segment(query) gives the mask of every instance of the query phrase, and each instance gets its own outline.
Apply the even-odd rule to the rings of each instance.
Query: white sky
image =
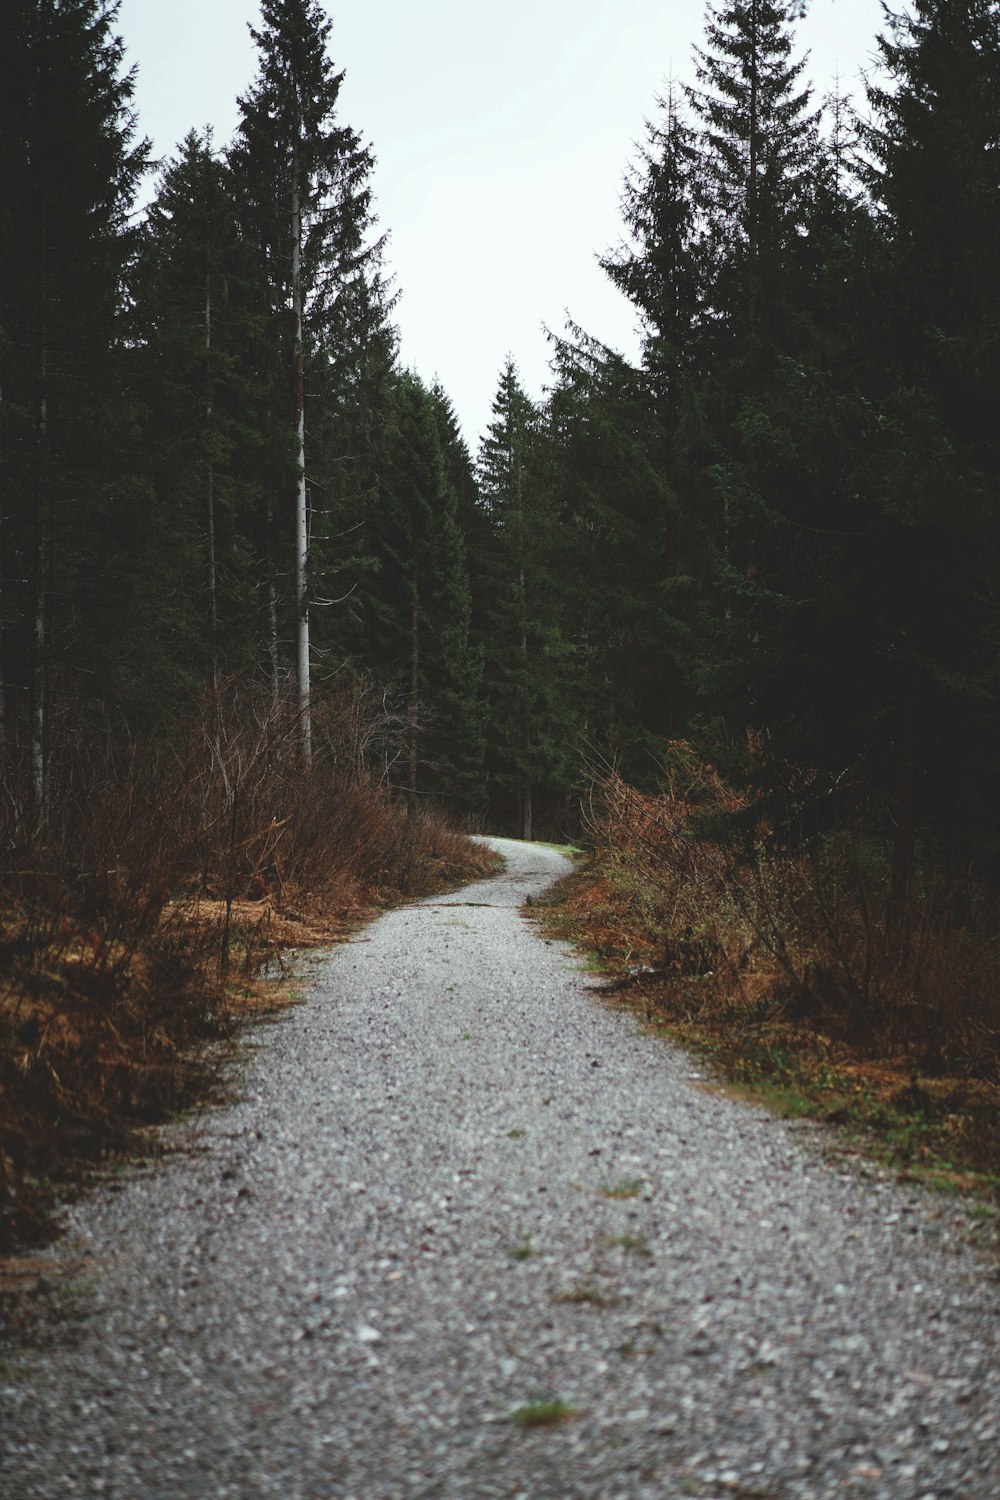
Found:
[[[334,23],[330,55],[345,75],[339,113],[373,148],[377,161],[374,182],[381,227],[389,231],[388,262],[402,294],[396,313],[403,361],[429,381],[438,375],[454,404],[473,453],[487,422],[501,364],[512,353],[528,391],[537,398],[547,380],[549,352],[542,325],[561,330],[567,313],[592,334],[628,352],[635,348],[632,307],[611,287],[594,258],[620,239],[619,197],[624,172],[668,76],[692,83],[691,46],[702,41],[704,14],[700,0],[515,0],[488,8],[471,0],[378,0],[349,4],[322,0]],[[236,100],[256,75],[256,52],[246,27],[259,19],[257,0],[122,0],[118,23],[130,63],[137,63],[139,124],[159,155],[171,155],[188,130],[211,124],[222,147],[237,126]],[[821,96],[839,75],[842,90],[858,86],[860,68],[869,66],[882,17],[881,0],[813,0],[799,37],[811,56],[808,73]]]

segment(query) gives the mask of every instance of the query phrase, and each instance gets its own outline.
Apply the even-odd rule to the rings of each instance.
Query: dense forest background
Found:
[[[575,326],[551,335],[551,386],[533,401],[509,358],[498,373],[491,423],[470,455],[447,393],[401,365],[369,144],[341,115],[326,10],[314,0],[261,0],[257,60],[229,143],[193,130],[164,164],[149,162],[113,0],[7,0],[0,10],[0,1242],[41,1232],[53,1182],[193,1096],[206,1038],[227,1035],[270,955],[490,865],[490,850],[454,832],[465,827],[585,842],[592,856],[561,918],[693,1043],[803,1108],[878,1128],[908,1168],[934,1158],[996,1182],[1000,1147],[1000,422],[1000,7],[995,0],[918,0],[886,20],[863,104],[813,97],[795,47],[796,0],[714,0],[690,72],[657,103],[622,193],[622,240],[601,262],[642,330],[635,362]]]
[[[673,744],[684,740],[752,791],[752,822],[787,840],[859,819],[886,842],[893,888],[903,891],[918,860],[993,877],[998,861],[998,392],[1000,388],[1000,8],[986,0],[918,0],[906,14],[888,13],[864,109],[812,95],[794,46],[795,5],[759,0],[713,4],[689,77],[658,103],[623,193],[623,240],[603,263],[642,323],[642,360],[634,365],[574,327],[553,338],[551,390],[535,404],[509,361],[499,374],[492,424],[470,456],[447,394],[400,367],[368,144],[340,115],[327,18],[315,0],[264,0],[238,131],[224,147],[193,131],[162,168],[148,212],[134,212],[149,161],[109,0],[9,0],[0,19],[0,653],[4,782],[20,828],[41,816],[63,746],[84,724],[114,735],[172,735],[213,682],[254,679],[299,712],[301,754],[311,754],[311,697],[344,675],[374,686],[398,734],[391,775],[399,789],[500,829],[554,834],[574,827],[583,765],[612,765],[639,787],[663,779]]]

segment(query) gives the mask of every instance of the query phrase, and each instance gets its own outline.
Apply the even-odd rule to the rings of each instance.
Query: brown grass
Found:
[[[384,906],[488,870],[493,857],[430,809],[411,813],[388,786],[394,731],[363,686],[335,686],[315,706],[314,764],[310,776],[300,769],[295,716],[256,684],[232,683],[204,699],[185,732],[168,744],[117,739],[85,725],[64,725],[54,750],[44,818],[32,820],[16,774],[6,783],[0,893],[0,1250],[46,1234],[53,1202],[107,1154],[133,1146],[137,1129],[165,1118],[211,1092],[234,1028],[243,1015],[280,999],[281,985],[260,976],[286,949],[335,942]]]
[[[990,889],[946,885],[929,870],[917,870],[904,908],[890,904],[887,854],[849,829],[788,849],[754,816],[750,798],[697,759],[688,745],[673,745],[667,784],[660,796],[644,796],[612,773],[595,779],[587,805],[594,855],[586,870],[570,878],[548,908],[548,920],[594,952],[614,977],[611,985],[650,1020],[711,1054],[733,1078],[763,1089],[785,1113],[812,1113],[874,1129],[902,1166],[998,1180],[1000,1168],[1000,905]],[[754,831],[738,840],[721,832],[728,819]]]

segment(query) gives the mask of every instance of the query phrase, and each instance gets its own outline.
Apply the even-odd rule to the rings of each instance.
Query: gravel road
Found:
[[[883,1497],[887,1500],[1000,1497],[1000,1289],[958,1206],[841,1165],[822,1130],[785,1124],[711,1089],[696,1065],[598,998],[568,949],[542,940],[516,909],[567,867],[555,851],[501,841],[507,875],[392,913],[317,964],[304,1005],[258,1032],[240,1067],[238,1101],[201,1119],[196,1143],[76,1208],[54,1259],[83,1258],[87,1268],[61,1295],[70,1312],[0,1364],[0,1492],[5,1500],[196,1500],[335,1500],[698,1497]],[[565,1402],[564,1421],[521,1427],[510,1414],[556,1415]]]

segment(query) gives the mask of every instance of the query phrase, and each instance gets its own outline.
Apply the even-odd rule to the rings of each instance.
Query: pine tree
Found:
[[[698,206],[707,193],[702,177],[703,163],[696,134],[684,118],[676,90],[672,85],[665,99],[658,101],[663,123],[646,121],[647,142],[626,180],[621,203],[627,238],[617,250],[602,258],[601,265],[615,286],[633,303],[639,315],[642,338],[642,364],[649,377],[662,423],[681,398],[681,384],[695,354],[698,334],[705,320],[709,270],[704,246],[705,224],[699,217]]]
[[[613,283],[632,301],[639,315],[642,347],[641,370],[631,371],[620,358],[579,337],[558,345],[556,401],[590,415],[574,425],[568,453],[586,493],[588,480],[603,476],[595,502],[621,543],[618,585],[610,590],[606,564],[596,556],[597,576],[622,603],[616,631],[611,621],[594,635],[606,641],[622,639],[621,660],[603,676],[622,695],[600,714],[617,756],[623,756],[622,726],[633,723],[630,737],[645,748],[643,772],[651,766],[648,737],[680,732],[690,694],[691,661],[687,661],[695,574],[705,570],[697,512],[700,495],[698,460],[705,443],[698,412],[714,329],[710,296],[713,284],[706,221],[698,206],[706,200],[708,171],[702,145],[685,117],[677,89],[671,85],[657,121],[646,121],[647,143],[627,179],[622,204],[627,239],[601,263]],[[587,430],[601,434],[597,452],[586,452]],[[640,766],[626,757],[625,766],[636,776]]]
[[[658,400],[652,377],[577,329],[555,342],[552,387],[540,444],[558,549],[553,563],[560,573],[562,635],[573,652],[563,665],[567,690],[585,719],[587,738],[633,777],[649,776],[664,737],[680,733],[688,695],[683,672],[692,589],[687,556],[679,550],[676,446],[668,429],[673,403],[665,382]]]
[[[1000,210],[1000,8],[989,0],[918,0],[910,14],[888,15],[880,46],[890,82],[869,89],[873,118],[865,137],[873,164],[869,180],[881,217],[886,252],[878,269],[881,359],[873,369],[872,391],[884,414],[885,437],[881,445],[880,531],[883,571],[877,615],[883,656],[890,665],[885,696],[892,708],[884,739],[884,783],[892,790],[895,823],[894,888],[899,897],[910,875],[919,824],[927,821],[958,847],[979,844],[995,859],[996,843],[987,832],[993,793],[992,755],[982,752],[1000,730],[994,623],[998,590],[997,488],[1000,472],[995,400],[1000,383],[1000,297],[995,262]]]
[[[439,405],[415,375],[402,373],[395,381],[392,417],[378,502],[370,521],[370,538],[377,569],[365,586],[367,665],[381,678],[403,684],[408,705],[407,791],[411,801],[431,793],[463,811],[477,807],[481,799],[482,735],[477,699],[481,660],[470,639],[470,595],[456,491],[451,485],[439,435]]]
[[[944,420],[974,464],[997,472],[1000,467],[995,395],[1000,378],[1000,293],[993,250],[1000,235],[1000,173],[995,162],[1000,145],[1000,7],[991,0],[916,0],[912,14],[887,14],[887,30],[879,39],[889,84],[873,81],[868,92],[873,117],[865,136],[873,160],[868,182],[886,220],[892,255],[894,346],[940,407]]]
[[[701,127],[702,169],[697,207],[705,222],[705,236],[715,270],[709,299],[714,314],[724,319],[723,337],[748,340],[754,348],[779,336],[789,309],[788,276],[794,272],[814,193],[819,159],[818,111],[809,112],[810,90],[800,85],[805,61],[792,61],[792,23],[797,8],[786,0],[724,0],[708,13],[705,48],[695,48],[697,87],[685,91]]]
[[[337,108],[343,73],[336,72],[326,50],[332,28],[317,0],[262,0],[262,26],[251,30],[260,55],[258,79],[242,100],[239,133],[230,158],[237,179],[243,226],[257,257],[261,317],[276,376],[275,407],[291,413],[294,442],[293,475],[287,491],[272,498],[273,513],[281,518],[293,501],[295,670],[303,758],[310,757],[310,527],[306,441],[306,362],[321,347],[345,342],[344,313],[357,300],[344,291],[377,267],[381,242],[368,243],[372,222],[370,176],[374,160],[356,132],[338,121]],[[272,667],[277,670],[277,562],[271,559]]]
[[[566,565],[551,489],[545,470],[542,415],[524,392],[513,360],[508,358],[501,372],[487,431],[480,444],[478,471],[480,493],[493,536],[484,581],[491,627],[486,646],[484,678],[487,701],[490,769],[495,786],[512,797],[516,835],[530,840],[535,826],[539,792],[550,797],[566,791],[574,773],[578,720],[573,710],[568,659],[571,648],[564,627]]]
[[[52,693],[57,679],[86,672],[91,694],[129,687],[101,644],[127,613],[120,528],[111,519],[126,521],[144,498],[129,466],[136,460],[135,430],[122,387],[119,287],[134,243],[128,217],[148,145],[136,139],[132,109],[133,77],[123,71],[123,46],[113,30],[119,6],[102,0],[14,0],[0,13],[0,56],[3,60],[4,209],[0,224],[3,427],[0,444],[5,510],[5,674],[22,705],[30,701],[30,757],[36,801],[43,800],[49,747]],[[18,712],[20,735],[27,715]]]
[[[253,509],[244,498],[247,438],[261,403],[245,365],[250,307],[248,269],[236,229],[232,183],[226,163],[213,152],[210,137],[191,132],[167,166],[147,215],[132,283],[133,321],[140,344],[135,373],[146,411],[145,444],[150,454],[159,510],[169,519],[176,542],[172,550],[174,615],[180,615],[177,649],[197,675],[246,665],[254,642]]]

